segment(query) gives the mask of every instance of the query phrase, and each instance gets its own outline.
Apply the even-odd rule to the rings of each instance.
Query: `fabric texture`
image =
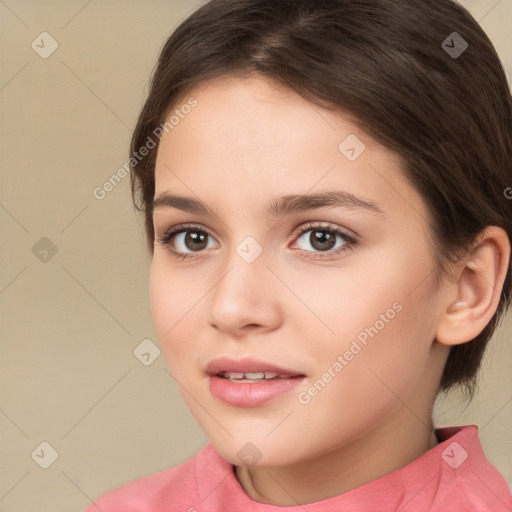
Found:
[[[383,477],[338,496],[310,504],[284,507],[257,502],[249,497],[239,482],[231,464],[219,456],[210,442],[206,445],[192,458],[179,465],[155,474],[136,480],[97,498],[84,512],[284,512],[418,512],[512,512],[511,489],[505,479],[486,458],[481,445],[477,425],[464,425],[435,429],[439,444],[411,463]]]

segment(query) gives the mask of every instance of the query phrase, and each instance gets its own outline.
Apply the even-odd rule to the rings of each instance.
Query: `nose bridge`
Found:
[[[242,239],[242,241],[233,245],[225,259],[223,276],[215,287],[214,294],[235,293],[238,298],[238,302],[244,301],[248,298],[255,297],[264,289],[260,285],[266,280],[265,274],[270,273],[266,267],[266,260],[263,247],[253,236],[249,235]]]
[[[275,278],[267,267],[268,261],[263,247],[253,236],[248,235],[240,242],[233,245],[223,264],[222,275],[212,291],[210,302],[210,322],[221,328],[228,329],[240,328],[248,324],[267,324],[273,322],[276,306],[276,299],[271,281]]]

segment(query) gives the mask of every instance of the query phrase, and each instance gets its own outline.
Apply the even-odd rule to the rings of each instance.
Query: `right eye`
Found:
[[[162,245],[175,257],[182,260],[194,256],[195,253],[201,253],[204,249],[213,248],[208,246],[208,237],[213,238],[208,231],[203,228],[193,225],[178,225],[170,228],[161,236],[156,238],[156,241]]]

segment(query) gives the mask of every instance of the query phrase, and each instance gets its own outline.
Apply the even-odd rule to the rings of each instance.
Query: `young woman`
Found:
[[[99,497],[86,512],[190,512],[293,511],[510,512],[512,503],[508,482],[484,456],[476,424],[436,428],[431,415],[437,393],[462,385],[470,400],[475,390],[475,378],[488,341],[511,300],[512,181],[512,101],[504,72],[491,42],[468,12],[452,0],[211,0],[178,26],[163,48],[131,145],[132,191],[135,204],[144,216],[151,262],[150,292],[153,320],[166,361],[192,414],[211,442],[185,463],[128,484]]]

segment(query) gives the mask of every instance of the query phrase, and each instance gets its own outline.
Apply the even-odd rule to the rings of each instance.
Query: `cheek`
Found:
[[[389,326],[394,324],[399,325],[405,317],[424,313],[425,301],[430,298],[429,279],[425,279],[432,270],[428,258],[419,257],[409,246],[401,250],[395,246],[381,247],[356,253],[344,262],[339,268],[314,266],[279,268],[276,272],[292,292],[281,296],[283,307],[290,321],[297,322],[303,328],[298,332],[309,332],[311,339],[322,340],[325,346],[335,347],[337,340],[349,340],[375,326],[379,332],[388,330]]]
[[[353,436],[372,427],[402,403],[414,403],[414,397],[427,369],[431,334],[428,323],[419,323],[418,314],[423,310],[414,302],[397,294],[402,307],[388,323],[375,321],[375,315],[371,313],[366,325],[360,328],[363,316],[362,312],[357,320],[345,313],[345,322],[340,318],[337,325],[340,331],[345,327],[348,335],[339,335],[337,339],[328,343],[328,337],[310,353],[310,359],[317,362],[314,373],[307,387],[301,390],[299,403],[308,405],[296,409],[312,429],[321,432],[324,439],[336,439]],[[369,312],[386,314],[386,302],[375,298],[375,303],[367,304]]]
[[[427,299],[419,293],[407,295],[405,290],[397,290],[394,296],[396,309],[386,309],[389,304],[383,300],[381,308],[374,308],[376,304],[372,304],[373,315],[359,332],[341,342],[343,353],[340,349],[337,353],[343,355],[346,362],[335,385],[346,401],[345,406],[351,409],[362,403],[368,403],[368,410],[373,410],[376,415],[383,413],[391,407],[398,404],[398,399],[408,402],[408,397],[412,397],[429,371],[430,352],[435,331],[431,316],[425,305]]]
[[[309,307],[311,313],[297,307],[302,313],[296,317],[303,339],[312,339],[314,343],[304,345],[310,361],[318,361],[314,371],[322,373],[334,364],[339,356],[344,356],[343,378],[337,378],[338,382],[356,382],[360,380],[375,384],[379,380],[369,369],[385,374],[391,384],[402,377],[407,380],[414,377],[414,371],[420,371],[426,359],[435,333],[435,316],[428,306],[432,298],[433,288],[432,279],[429,275],[432,269],[427,249],[419,244],[420,256],[408,246],[391,251],[379,250],[357,260],[351,267],[339,271],[337,280],[330,268],[325,274],[330,271],[329,279],[314,278],[294,279],[294,291]]]
[[[169,288],[168,283],[169,279],[163,271],[163,267],[155,256],[152,262],[150,272],[150,307],[154,325],[161,343],[163,341],[162,334],[173,325],[173,311],[175,311],[176,293],[169,293]]]
[[[150,298],[150,305],[153,322],[161,347],[172,371],[177,362],[190,355],[193,350],[193,340],[197,338],[195,330],[197,330],[200,322],[197,317],[200,310],[198,302],[201,298],[202,292],[184,281],[179,272],[173,272],[161,261],[155,256],[151,265],[149,294]]]

